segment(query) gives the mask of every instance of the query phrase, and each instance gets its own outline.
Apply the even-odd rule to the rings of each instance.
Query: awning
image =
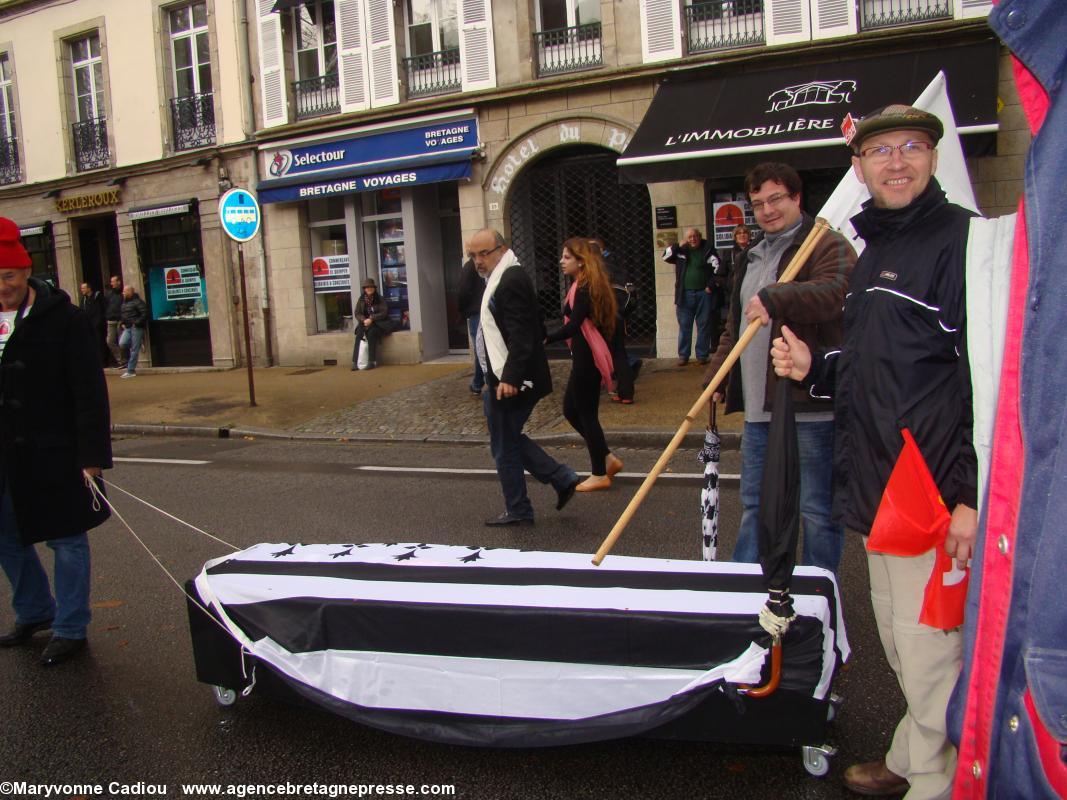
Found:
[[[741,175],[760,160],[783,160],[800,169],[842,166],[849,160],[839,125],[847,113],[859,117],[879,107],[898,102],[913,102],[938,72],[944,70],[956,122],[961,133],[983,133],[997,130],[998,42],[991,39],[921,51],[726,75],[718,71],[715,77],[670,79],[660,86],[637,132],[618,161],[622,182],[643,183]]]
[[[159,217],[186,214],[190,211],[193,201],[189,201],[181,203],[171,204],[163,206],[142,207],[130,209],[127,213],[129,219],[133,221]]]

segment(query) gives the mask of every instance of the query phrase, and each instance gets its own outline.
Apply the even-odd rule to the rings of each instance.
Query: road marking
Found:
[[[360,471],[398,473],[473,475],[496,475],[496,469],[457,468],[427,467],[408,467],[364,465],[352,468]],[[703,480],[704,473],[661,473],[659,479]],[[615,477],[642,479],[646,478],[648,473],[632,472],[620,472]],[[740,480],[740,474],[723,473],[719,475],[720,480]],[[588,471],[578,471],[577,475],[584,476],[591,475]]]
[[[115,462],[134,463],[168,464],[181,465],[206,465],[212,462],[205,460],[174,459],[154,458],[118,457],[111,459]]]

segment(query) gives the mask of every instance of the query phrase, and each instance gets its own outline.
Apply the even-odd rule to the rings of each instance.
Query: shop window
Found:
[[[48,283],[54,287],[58,287],[55,253],[50,222],[30,229],[23,229],[21,233],[21,240],[31,259],[32,265],[31,272],[32,276]]]
[[[390,319],[397,329],[410,329],[405,230],[401,210],[401,196],[398,190],[392,189],[363,195],[363,210],[364,236],[368,273],[376,279],[381,293],[387,301]]]
[[[183,150],[212,145],[216,142],[213,86],[206,1],[201,1],[169,10],[166,17],[169,25],[172,80],[171,116],[174,150]]]
[[[308,0],[291,11],[296,79],[292,87],[299,119],[340,112],[340,104],[335,12],[333,0]]]
[[[344,197],[334,197],[308,202],[308,213],[312,258],[311,269],[316,311],[316,330],[320,333],[353,330],[351,269],[345,215]]]
[[[69,50],[74,89],[74,121],[72,128],[75,164],[78,171],[101,168],[111,165],[106,123],[104,91],[104,71],[99,36],[94,33],[69,42]]]
[[[9,53],[0,53],[0,184],[17,183],[21,177],[14,97],[15,99],[13,75]]]

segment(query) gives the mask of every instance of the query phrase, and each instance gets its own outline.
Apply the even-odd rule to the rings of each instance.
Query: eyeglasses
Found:
[[[491,249],[472,252],[467,252],[466,256],[470,259],[475,259],[479,258],[484,259],[494,252],[500,249],[503,245],[498,245]]]
[[[893,151],[898,151],[903,159],[908,160],[918,159],[925,153],[935,148],[931,143],[922,141],[908,141],[899,145],[880,145],[867,148],[860,151],[860,156],[875,164],[888,162],[892,157]]]
[[[750,206],[754,214],[759,214],[766,208],[772,208],[776,207],[792,195],[786,193],[778,193],[767,198],[766,201],[758,201],[750,202]]]

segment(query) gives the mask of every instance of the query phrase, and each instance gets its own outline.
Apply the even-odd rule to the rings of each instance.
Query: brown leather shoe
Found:
[[[906,792],[910,786],[909,782],[903,777],[896,774],[889,770],[884,760],[852,765],[843,774],[843,782],[846,787],[853,792],[864,796],[891,796],[900,795]]]

